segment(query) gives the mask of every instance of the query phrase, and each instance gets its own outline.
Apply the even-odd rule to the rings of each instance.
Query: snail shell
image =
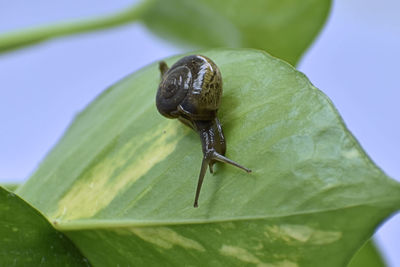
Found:
[[[183,58],[177,62],[168,70],[163,74],[156,98],[157,109],[163,115],[170,118],[176,118],[180,116],[189,117],[193,120],[210,120],[214,118],[220,105],[222,93],[222,81],[221,74],[218,67],[208,57],[197,55],[191,55]]]

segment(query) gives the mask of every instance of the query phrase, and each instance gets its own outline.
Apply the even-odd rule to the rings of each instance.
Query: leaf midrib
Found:
[[[399,197],[383,198],[377,201],[373,201],[361,203],[357,203],[350,205],[328,209],[318,209],[277,215],[267,216],[246,216],[234,217],[207,219],[181,220],[170,221],[154,220],[145,221],[145,220],[108,220],[104,219],[86,220],[67,222],[53,221],[52,224],[57,230],[64,231],[94,230],[99,229],[125,228],[134,227],[150,227],[193,224],[206,224],[219,223],[245,221],[262,220],[282,218],[296,216],[306,215],[343,210],[365,206],[371,206],[375,205],[382,206],[384,203],[387,208],[392,209],[391,213],[398,211],[400,208],[400,195]],[[52,221],[51,218],[48,219]]]

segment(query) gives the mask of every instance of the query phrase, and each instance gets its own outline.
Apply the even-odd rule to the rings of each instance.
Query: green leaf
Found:
[[[355,255],[352,259],[348,267],[384,267],[386,266],[383,259],[375,245],[373,241],[372,240],[368,240],[368,241]]]
[[[17,187],[18,189],[19,184],[9,183],[5,183],[7,184],[1,184],[0,186],[4,187],[6,189],[13,192],[16,191]]]
[[[160,36],[175,41],[199,48],[232,47],[256,48],[267,51],[273,55],[295,65],[320,31],[327,18],[331,4],[331,0],[255,0],[251,1],[235,0],[216,1],[208,0],[189,1],[181,0],[143,0],[138,4],[108,15],[58,23],[11,32],[0,35],[0,53],[6,52],[43,42],[55,38],[112,28],[141,20],[148,28]]]
[[[255,48],[264,50],[275,56],[295,65],[321,29],[328,15],[331,4],[331,0],[254,0],[250,1],[236,0],[221,0],[217,1],[211,0],[188,1],[182,0],[158,0],[146,13],[143,19],[148,28],[164,38],[188,44],[200,48],[231,47]]]
[[[164,118],[155,109],[155,96],[160,76],[156,62],[119,82],[104,92],[77,117],[63,138],[42,163],[34,175],[17,192],[40,209],[59,229],[67,234],[94,265],[103,266],[136,264],[140,266],[175,266],[179,265],[204,266],[238,265],[248,264],[280,266],[343,266],[371,235],[379,223],[400,208],[400,184],[385,175],[368,157],[348,130],[328,98],[311,84],[306,77],[288,64],[261,51],[228,49],[202,51],[220,67],[224,83],[224,93],[219,113],[227,141],[227,156],[252,169],[254,173],[248,174],[234,167],[217,164],[214,176],[207,173],[197,209],[192,207],[202,155],[200,142],[197,134],[177,121]],[[179,58],[174,56],[166,61],[170,65]]]
[[[55,230],[42,215],[23,200],[13,193],[6,190],[0,186],[0,266],[89,266],[87,259],[83,257],[73,244],[61,233]]]

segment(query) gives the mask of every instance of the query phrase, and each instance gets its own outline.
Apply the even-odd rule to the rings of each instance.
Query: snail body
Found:
[[[161,74],[161,80],[156,97],[156,105],[159,112],[164,116],[168,118],[176,118],[183,123],[194,130],[199,133],[202,145],[203,157],[195,198],[194,207],[198,207],[198,200],[201,188],[207,168],[208,167],[213,174],[213,165],[218,161],[230,164],[249,172],[250,170],[229,159],[224,156],[226,151],[226,143],[221,124],[217,116],[217,112],[220,105],[222,94],[222,78],[219,69],[213,61],[205,56],[197,55],[183,57],[169,68],[165,62],[160,62],[159,66]]]

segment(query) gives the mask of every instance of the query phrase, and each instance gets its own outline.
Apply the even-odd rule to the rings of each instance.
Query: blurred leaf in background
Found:
[[[295,65],[320,31],[326,20],[331,4],[331,0],[255,0],[251,1],[239,0],[222,0],[218,1],[206,0],[191,1],[181,0],[145,0],[136,5],[127,8],[119,12],[105,16],[77,21],[67,22],[8,33],[0,36],[0,53],[39,43],[53,38],[115,27],[134,22],[142,22],[152,31],[163,38],[188,45],[193,48],[234,47],[254,48],[264,50],[275,56]]]
[[[254,0],[250,1],[240,0],[222,0],[218,1],[208,0],[191,1],[179,0],[158,0],[145,14],[142,19],[149,28],[163,38],[185,43],[198,48],[233,47],[255,48],[263,50],[294,65],[298,62],[301,56],[319,33],[327,18],[331,4],[331,0]]]

